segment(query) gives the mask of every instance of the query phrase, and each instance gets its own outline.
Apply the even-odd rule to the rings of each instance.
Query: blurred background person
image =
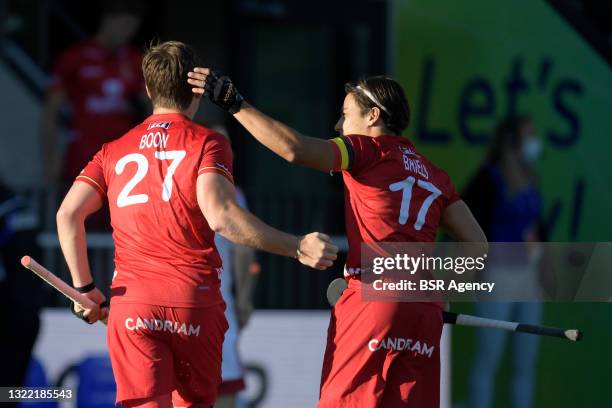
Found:
[[[40,281],[32,274],[23,272],[19,259],[25,252],[37,255],[35,240],[36,234],[32,218],[25,199],[0,183],[0,328],[0,359],[3,363],[0,372],[0,386],[23,387],[27,370],[31,358],[31,353],[40,328],[39,311],[46,299]],[[2,407],[16,407],[17,403],[3,402]]]
[[[485,161],[468,184],[463,197],[470,207],[490,242],[506,243],[537,242],[543,239],[541,229],[542,198],[539,191],[535,166],[542,149],[540,140],[536,134],[533,122],[527,115],[505,118],[497,126],[491,139]],[[519,295],[535,300],[539,295],[537,253],[522,245],[507,245],[502,248],[498,245],[497,249],[491,248],[486,270],[483,275],[484,281],[496,282],[503,292],[504,301]],[[492,408],[495,379],[508,334],[500,330],[476,329],[476,353],[470,375],[468,401],[459,406],[469,408]],[[535,370],[537,361],[539,337],[516,333],[511,336],[512,353],[510,391],[510,408],[528,408],[532,406],[535,382]],[[504,302],[488,301],[475,304],[476,314],[483,317],[535,324],[540,324],[542,317],[542,304],[533,302]]]
[[[240,332],[248,322],[253,310],[253,299],[256,282],[260,267],[255,258],[255,250],[246,246],[234,244],[220,234],[215,234],[215,244],[222,259],[221,292],[226,305],[225,314],[229,327],[225,335],[222,351],[222,381],[219,387],[218,399],[215,406],[219,408],[236,408],[245,406],[243,401],[238,397],[238,393],[246,388],[244,366],[239,352],[238,345]],[[236,201],[241,208],[248,209],[246,198],[241,188],[236,185]],[[212,129],[229,138],[228,129],[221,125],[212,125]],[[238,165],[240,160],[235,160]]]
[[[94,36],[70,47],[60,54],[54,65],[48,90],[42,110],[42,143],[44,154],[43,173],[49,182],[63,190],[67,187],[104,143],[119,137],[145,117],[145,102],[141,69],[142,53],[136,48],[130,46],[130,42],[138,32],[143,11],[142,4],[136,1],[110,1],[104,6],[97,31]],[[65,108],[69,108],[69,131],[65,143],[60,137],[61,118]],[[102,222],[96,224],[107,225]]]

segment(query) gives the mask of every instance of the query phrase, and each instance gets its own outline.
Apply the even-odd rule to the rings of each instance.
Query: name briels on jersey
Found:
[[[424,179],[428,179],[429,177],[427,170],[427,167],[422,164],[419,159],[421,157],[411,149],[401,146],[399,148],[402,153],[403,157],[403,162],[405,170],[413,172],[423,177]]]

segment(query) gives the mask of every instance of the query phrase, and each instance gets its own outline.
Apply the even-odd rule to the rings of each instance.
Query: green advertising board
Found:
[[[468,2],[449,0],[400,0],[393,2],[394,74],[405,87],[413,109],[413,121],[407,135],[416,141],[421,150],[448,171],[458,186],[462,187],[481,161],[486,141],[497,121],[510,114],[520,113],[532,115],[545,147],[540,165],[541,185],[546,205],[545,220],[550,227],[552,240],[612,241],[612,217],[605,216],[612,207],[612,122],[608,119],[612,111],[612,73],[608,64],[545,2],[528,0],[503,1],[472,0]]]
[[[489,0],[397,0],[391,2],[390,44],[393,63],[392,72],[405,88],[412,107],[413,121],[406,134],[426,156],[446,170],[460,191],[482,161],[488,137],[498,121],[511,114],[527,114],[532,117],[544,145],[544,154],[538,166],[544,203],[544,217],[553,241],[612,241],[612,127],[612,72],[609,64],[544,0],[493,1]],[[545,307],[544,324],[579,327],[586,333],[584,342],[575,344],[543,338],[540,345],[534,407],[610,406],[610,398],[603,388],[612,378],[606,362],[612,361],[609,345],[612,340],[612,309],[609,304],[550,304]],[[453,338],[453,400],[458,401],[467,398],[468,377],[474,353],[474,331],[456,328]],[[510,382],[511,350],[507,350],[497,381],[495,407],[509,407],[508,389]],[[456,311],[472,311],[471,305],[452,305]]]

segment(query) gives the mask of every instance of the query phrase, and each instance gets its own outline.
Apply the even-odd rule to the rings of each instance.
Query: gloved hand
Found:
[[[188,73],[188,83],[195,87],[191,90],[196,94],[201,95],[206,95],[214,103],[231,114],[237,113],[241,108],[244,99],[238,91],[230,78],[226,76],[222,76],[211,69],[196,67],[193,71]]]

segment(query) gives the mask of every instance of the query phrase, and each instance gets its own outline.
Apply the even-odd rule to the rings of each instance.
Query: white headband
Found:
[[[376,105],[389,115],[390,115],[389,111],[384,107],[370,91],[364,88],[357,84],[356,89],[358,89],[362,92]]]

